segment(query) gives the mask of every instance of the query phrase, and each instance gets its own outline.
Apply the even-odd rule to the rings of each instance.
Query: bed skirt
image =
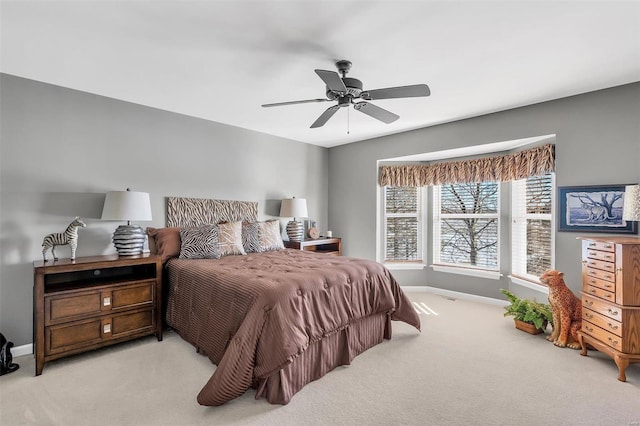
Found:
[[[388,314],[382,313],[357,320],[335,333],[328,335],[321,339],[310,343],[306,350],[297,357],[288,365],[268,378],[260,380],[254,385],[257,389],[256,400],[264,396],[271,404],[287,404],[295,394],[307,384],[322,377],[337,367],[344,365],[349,365],[354,358],[363,352],[387,339],[391,339],[391,320]]]

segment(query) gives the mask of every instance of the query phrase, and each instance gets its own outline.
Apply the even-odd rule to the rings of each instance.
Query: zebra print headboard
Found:
[[[167,197],[167,227],[192,227],[207,224],[214,224],[227,221],[246,221],[253,222],[257,221],[257,202],[206,199],[173,197]]]

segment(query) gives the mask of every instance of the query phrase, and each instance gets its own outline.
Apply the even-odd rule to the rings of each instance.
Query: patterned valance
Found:
[[[380,166],[379,173],[379,186],[388,186],[413,187],[458,183],[508,181],[546,174],[555,171],[555,145],[549,144],[506,155],[459,161],[430,164],[397,165],[391,166]]]

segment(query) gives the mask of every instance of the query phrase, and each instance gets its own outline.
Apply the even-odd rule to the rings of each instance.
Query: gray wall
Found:
[[[375,259],[376,249],[376,198],[377,160],[401,156],[552,134],[556,134],[556,186],[640,183],[640,82],[609,89],[403,133],[357,143],[331,148],[329,154],[329,221],[334,233],[343,237],[344,255]],[[501,271],[505,276],[500,280],[490,280],[433,271],[430,267],[420,271],[392,271],[402,286],[425,285],[488,297],[500,298],[499,289],[509,287],[507,276],[510,266],[510,235],[507,221],[503,220],[501,235]],[[568,285],[577,294],[580,289],[580,243],[576,233],[556,232],[556,269],[563,271]],[[502,191],[502,219],[507,219],[510,202],[508,191]],[[427,258],[430,265],[432,260],[429,253]]]
[[[151,193],[153,220],[139,225],[162,227],[165,222],[165,196],[180,196],[259,201],[260,218],[278,215],[280,199],[291,196],[306,197],[310,215],[323,230],[327,228],[328,180],[328,149],[322,148],[246,130],[7,75],[0,74],[1,158],[0,233],[0,331],[18,346],[32,341],[32,305],[33,261],[41,258],[41,242],[46,233],[63,231],[75,215],[81,215],[89,227],[80,230],[77,256],[114,253],[110,238],[118,223],[99,221],[106,191],[130,189]],[[58,248],[60,257],[69,257],[68,247]]]

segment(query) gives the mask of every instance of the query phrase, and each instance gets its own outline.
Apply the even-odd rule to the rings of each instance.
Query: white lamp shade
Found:
[[[290,199],[283,199],[281,205],[280,213],[280,217],[308,217],[308,215],[306,199],[302,198],[292,198]]]
[[[124,191],[107,192],[102,214],[102,220],[127,221],[148,221],[152,219],[150,200],[149,194],[144,192]]]
[[[640,221],[640,185],[627,185],[625,188],[624,200],[623,215],[623,220],[632,221]]]

